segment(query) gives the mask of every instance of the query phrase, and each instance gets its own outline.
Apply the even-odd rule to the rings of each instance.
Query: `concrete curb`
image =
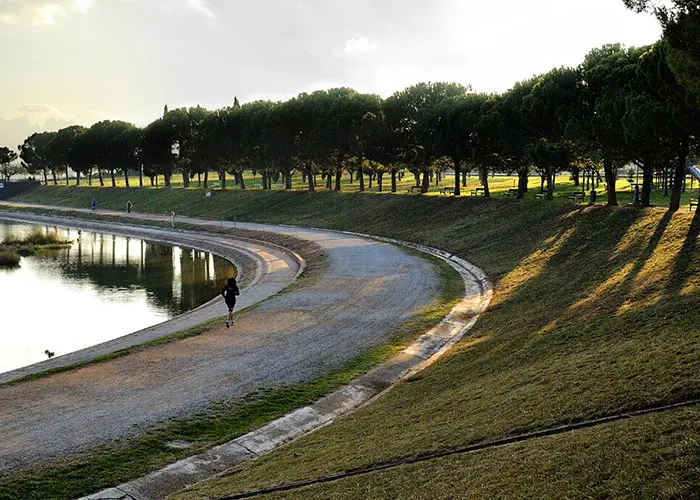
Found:
[[[491,284],[483,271],[465,260],[438,249],[397,240],[349,232],[342,233],[409,247],[443,259],[459,272],[465,284],[465,296],[437,326],[421,336],[402,352],[341,388],[310,405],[296,410],[252,432],[200,454],[184,459],[145,476],[109,489],[84,497],[79,500],[104,500],[117,499],[150,500],[164,499],[169,495],[201,481],[218,475],[246,461],[261,455],[322,427],[372,401],[394,385],[435,362],[469,331],[490,302],[493,292]]]

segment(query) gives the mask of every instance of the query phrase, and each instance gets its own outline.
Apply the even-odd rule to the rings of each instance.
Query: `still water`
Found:
[[[209,253],[180,247],[149,243],[140,239],[46,226],[38,226],[0,221],[0,242],[9,234],[19,238],[36,231],[56,233],[63,239],[72,241],[70,248],[49,251],[37,256],[23,257],[19,269],[0,269],[0,373],[46,359],[45,350],[55,352],[56,356],[113,339],[164,321],[200,305],[217,296],[227,277],[236,275],[236,269],[230,262]]]

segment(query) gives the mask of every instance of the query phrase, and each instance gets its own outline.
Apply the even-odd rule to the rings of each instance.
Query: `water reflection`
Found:
[[[19,238],[39,228],[42,232],[57,233],[61,238],[74,241],[70,248],[48,251],[42,255],[23,258],[19,269],[0,271],[0,373],[45,359],[42,351],[49,349],[58,355],[121,336],[160,322],[198,306],[216,296],[228,276],[236,274],[235,267],[227,261],[208,253],[190,249],[149,243],[139,239],[46,226],[33,226],[0,221],[0,241],[10,234]]]

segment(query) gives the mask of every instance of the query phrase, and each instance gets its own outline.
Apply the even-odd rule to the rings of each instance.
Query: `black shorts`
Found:
[[[236,302],[230,303],[227,300],[226,304],[230,312],[231,311],[234,309]]]

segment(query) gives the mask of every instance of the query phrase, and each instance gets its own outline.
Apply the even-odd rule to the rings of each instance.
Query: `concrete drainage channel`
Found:
[[[436,256],[446,261],[461,275],[465,285],[465,296],[440,323],[400,353],[347,385],[309,405],[271,422],[261,428],[198,455],[189,457],[145,476],[109,489],[84,497],[79,500],[112,500],[117,499],[150,500],[164,499],[169,495],[201,481],[218,475],[244,462],[255,458],[332,422],[366,404],[397,383],[434,363],[469,331],[490,302],[493,293],[491,284],[483,271],[465,260],[438,249],[391,239],[356,233],[346,232],[347,234],[408,247]]]

